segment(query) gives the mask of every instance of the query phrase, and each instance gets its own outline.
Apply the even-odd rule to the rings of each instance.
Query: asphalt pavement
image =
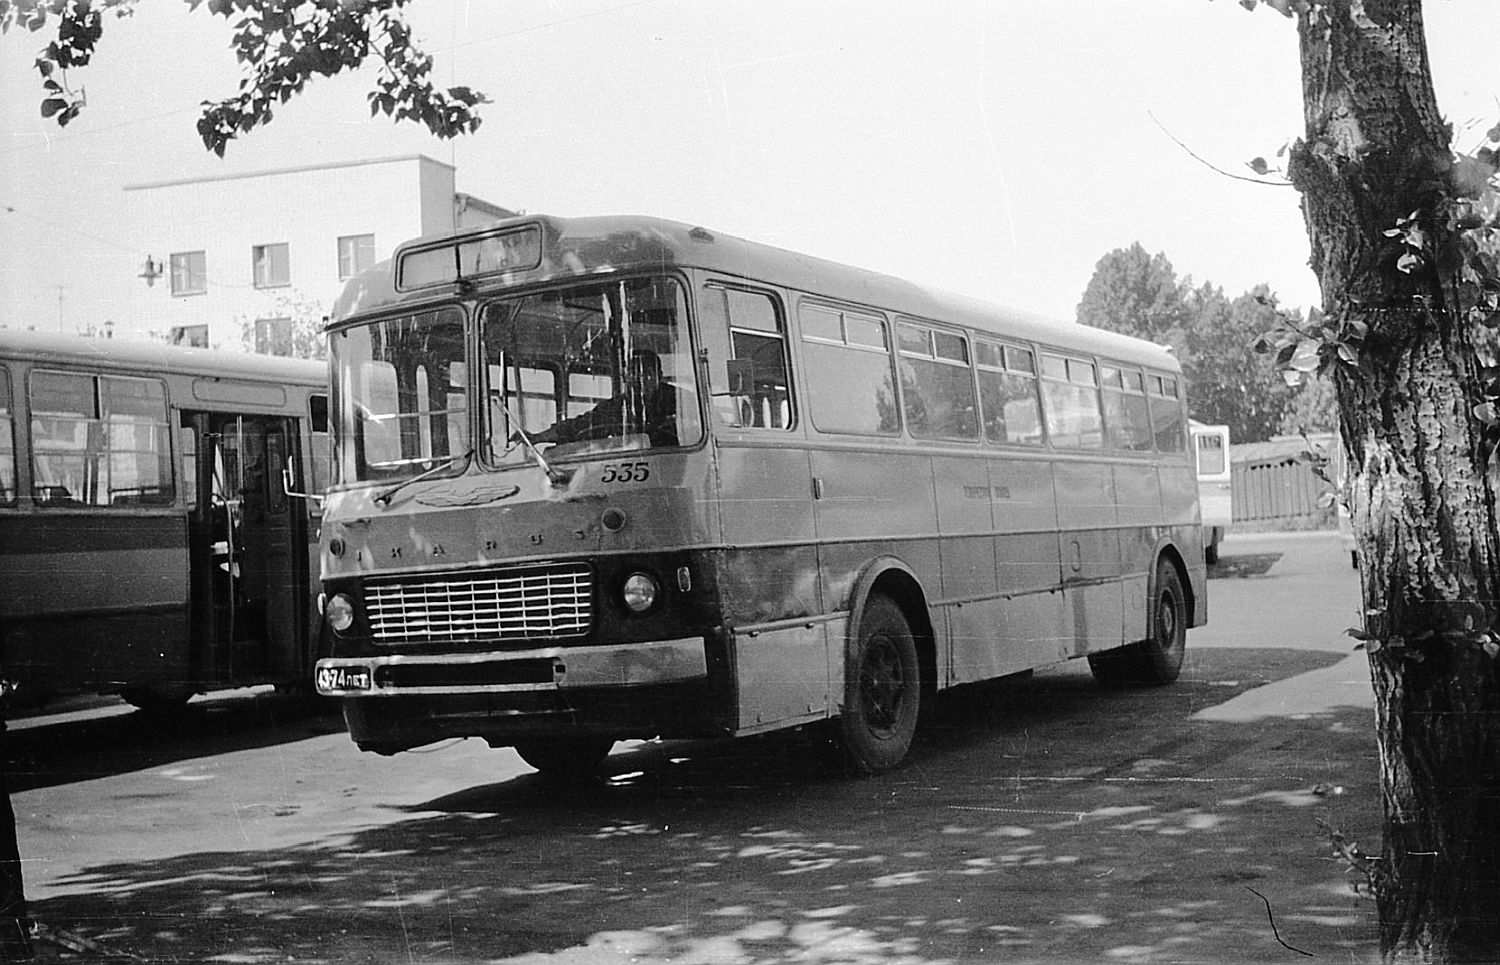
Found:
[[[464,740],[389,758],[357,753],[325,708],[292,712],[266,697],[200,711],[189,734],[166,731],[133,713],[29,724],[13,737],[28,769],[13,796],[43,961],[513,962],[525,965],[803,963],[1113,962],[1374,961],[1375,912],[1332,847],[1335,832],[1377,850],[1380,804],[1369,675],[1345,630],[1359,619],[1358,580],[1334,534],[1231,535],[1210,578],[1210,625],[1191,632],[1182,680],[1166,689],[1103,691],[1081,662],[943,696],[902,769],[854,780],[830,769],[816,733],[728,742],[638,742],[618,746],[598,784],[563,791],[542,781],[512,754]]]

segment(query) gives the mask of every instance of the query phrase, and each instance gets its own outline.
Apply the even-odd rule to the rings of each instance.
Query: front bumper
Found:
[[[328,696],[362,698],[406,695],[481,694],[638,687],[700,680],[708,676],[704,640],[698,637],[664,641],[583,647],[549,647],[518,651],[425,655],[396,654],[319,659],[315,668],[315,682],[318,693]]]

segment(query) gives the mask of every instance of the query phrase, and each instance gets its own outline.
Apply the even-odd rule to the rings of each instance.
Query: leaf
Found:
[[[1313,371],[1319,366],[1319,346],[1311,340],[1305,340],[1297,345],[1291,358],[1288,363],[1289,367],[1296,371],[1304,373]]]
[[[1487,655],[1493,659],[1500,656],[1500,643],[1491,638],[1485,642],[1482,646]]]
[[[1263,157],[1256,157],[1247,163],[1248,167],[1257,174],[1263,176],[1270,173],[1270,167]]]
[[[68,104],[65,99],[57,98],[47,98],[41,102],[41,116],[44,118],[49,118],[67,110]],[[59,118],[60,123],[65,123],[65,120]]]

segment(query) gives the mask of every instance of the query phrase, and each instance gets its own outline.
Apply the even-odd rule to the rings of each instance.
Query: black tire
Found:
[[[521,758],[545,777],[561,780],[582,780],[595,776],[616,742],[608,737],[568,737],[538,739],[516,742],[515,749]]]
[[[1097,682],[1108,687],[1167,684],[1178,680],[1185,652],[1187,619],[1186,598],[1176,568],[1164,559],[1158,565],[1151,596],[1149,638],[1122,648],[1089,655],[1089,666]]]
[[[860,620],[859,632],[846,663],[844,708],[838,722],[839,745],[848,764],[859,773],[873,774],[895,768],[905,757],[913,739],[920,711],[922,685],[916,644],[902,610],[890,598],[876,594],[868,600]]]

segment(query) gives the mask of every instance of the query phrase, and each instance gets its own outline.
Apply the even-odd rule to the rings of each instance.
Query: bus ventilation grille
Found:
[[[368,584],[365,591],[371,629],[376,643],[493,642],[582,635],[591,623],[592,578],[587,563],[514,568],[458,579]]]

